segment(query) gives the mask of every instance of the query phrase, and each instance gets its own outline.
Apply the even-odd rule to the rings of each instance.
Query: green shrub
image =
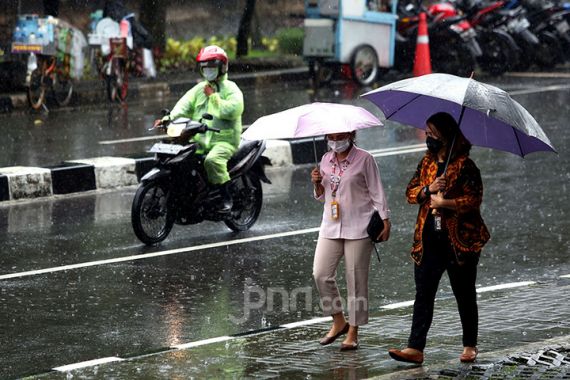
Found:
[[[276,36],[278,41],[279,51],[284,54],[302,55],[303,50],[303,46],[304,32],[302,28],[289,28],[285,29],[282,29],[278,31]]]

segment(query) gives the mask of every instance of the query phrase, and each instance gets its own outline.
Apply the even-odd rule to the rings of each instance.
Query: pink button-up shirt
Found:
[[[360,239],[368,237],[366,229],[374,210],[378,210],[382,219],[389,219],[390,213],[380,177],[378,167],[373,156],[363,149],[353,146],[346,158],[339,163],[334,153],[330,151],[325,154],[321,160],[320,171],[323,178],[324,194],[315,198],[325,203],[319,237],[334,239]],[[331,203],[333,199],[331,181],[338,180],[341,168],[342,170],[335,198],[339,205],[340,215],[338,219],[331,219]]]

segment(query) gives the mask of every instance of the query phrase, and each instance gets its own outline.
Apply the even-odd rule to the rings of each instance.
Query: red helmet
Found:
[[[225,74],[227,72],[228,64],[228,57],[225,51],[221,48],[215,45],[211,45],[201,49],[196,58],[197,63],[202,67],[202,63],[210,62],[214,62],[218,65],[221,74]]]

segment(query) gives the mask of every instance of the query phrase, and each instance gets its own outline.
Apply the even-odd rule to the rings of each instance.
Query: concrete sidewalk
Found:
[[[272,327],[263,330],[231,336],[213,337],[205,341],[183,343],[157,352],[138,356],[103,358],[88,362],[59,367],[40,377],[49,379],[80,378],[180,378],[309,378],[313,379],[336,378],[358,379],[363,378],[393,379],[510,378],[568,378],[570,374],[570,278],[561,278],[545,283],[526,282],[504,287],[479,288],[479,358],[475,364],[461,364],[458,359],[462,349],[460,324],[454,298],[446,296],[436,301],[436,310],[425,353],[426,357],[423,367],[394,362],[387,354],[388,348],[405,346],[411,323],[411,303],[406,303],[376,307],[369,324],[360,329],[360,350],[340,353],[338,341],[327,347],[320,346],[318,340],[330,328],[330,318],[321,318]]]

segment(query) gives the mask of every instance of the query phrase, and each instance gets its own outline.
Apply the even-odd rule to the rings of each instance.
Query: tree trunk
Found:
[[[254,16],[256,0],[246,0],[246,4],[240,22],[237,39],[237,47],[236,56],[239,57],[246,56],[249,50],[248,41],[250,35],[253,16]]]
[[[146,0],[147,1],[141,1],[140,10],[140,22],[150,34],[152,38],[152,45],[153,51],[159,50],[161,52],[163,51],[166,43],[166,28],[167,0],[154,0],[150,1]]]
[[[58,17],[59,13],[59,9],[60,1],[58,0],[43,0],[44,14],[46,16],[50,15],[54,17]]]

